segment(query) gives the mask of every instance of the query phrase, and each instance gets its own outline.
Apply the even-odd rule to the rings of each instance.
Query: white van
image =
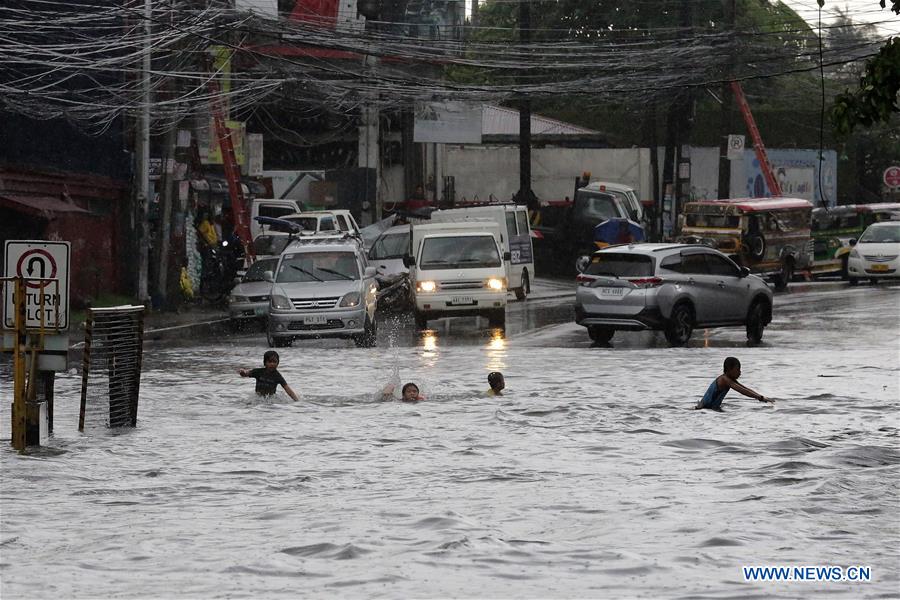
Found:
[[[500,249],[500,228],[494,221],[421,224],[411,226],[410,254],[403,261],[409,269],[415,304],[415,322],[418,329],[425,329],[429,319],[451,316],[486,316],[491,327],[505,327],[506,294],[508,289],[505,263],[511,256]]]
[[[501,251],[510,253],[510,259],[507,263],[508,288],[515,293],[517,299],[524,300],[530,292],[530,283],[534,280],[535,274],[534,257],[529,219],[526,205],[503,204],[455,208],[435,211],[431,215],[431,222],[448,222],[492,220],[500,226],[500,241]]]

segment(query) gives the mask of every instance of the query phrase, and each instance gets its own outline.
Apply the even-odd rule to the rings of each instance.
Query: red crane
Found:
[[[762,172],[772,196],[777,197],[782,196],[782,191],[779,183],[774,174],[770,163],[758,129],[749,106],[743,92],[741,84],[735,80],[730,83],[734,95],[740,108],[741,112],[754,144],[754,149]]]

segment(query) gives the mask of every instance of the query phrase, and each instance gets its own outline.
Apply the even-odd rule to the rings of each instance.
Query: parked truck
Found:
[[[541,203],[532,214],[531,227],[536,233],[539,241],[535,243],[535,251],[550,270],[569,270],[573,265],[580,273],[593,251],[610,245],[645,240],[645,232],[643,208],[633,188],[617,183],[596,181],[589,183],[583,178],[577,178],[573,199],[561,201]]]

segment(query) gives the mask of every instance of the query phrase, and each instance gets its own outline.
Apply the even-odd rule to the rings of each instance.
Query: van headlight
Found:
[[[354,307],[360,304],[360,296],[359,292],[350,292],[345,295],[341,300],[339,304],[340,307]]]
[[[270,305],[273,309],[282,310],[289,310],[293,307],[290,301],[287,297],[280,295],[272,295],[270,301]]]
[[[436,282],[428,280],[429,281],[422,281],[417,283],[417,291],[424,292],[434,292],[437,288]]]
[[[496,291],[500,291],[505,290],[506,284],[505,278],[489,278],[485,283],[485,285],[488,289]]]

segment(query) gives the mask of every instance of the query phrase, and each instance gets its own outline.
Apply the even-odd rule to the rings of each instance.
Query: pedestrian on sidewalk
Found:
[[[774,400],[768,399],[756,392],[738,383],[738,379],[741,375],[741,363],[736,357],[727,357],[724,361],[723,374],[718,376],[710,385],[703,397],[694,408],[697,409],[709,409],[721,412],[721,404],[728,391],[732,389],[748,397],[754,398],[761,402],[774,403]]]
[[[271,350],[264,353],[264,367],[252,369],[239,369],[238,374],[242,377],[251,377],[256,379],[256,393],[261,396],[271,396],[275,394],[279,384],[283,387],[286,393],[295,401],[299,401],[299,398],[287,383],[277,369],[280,359],[277,352]]]

